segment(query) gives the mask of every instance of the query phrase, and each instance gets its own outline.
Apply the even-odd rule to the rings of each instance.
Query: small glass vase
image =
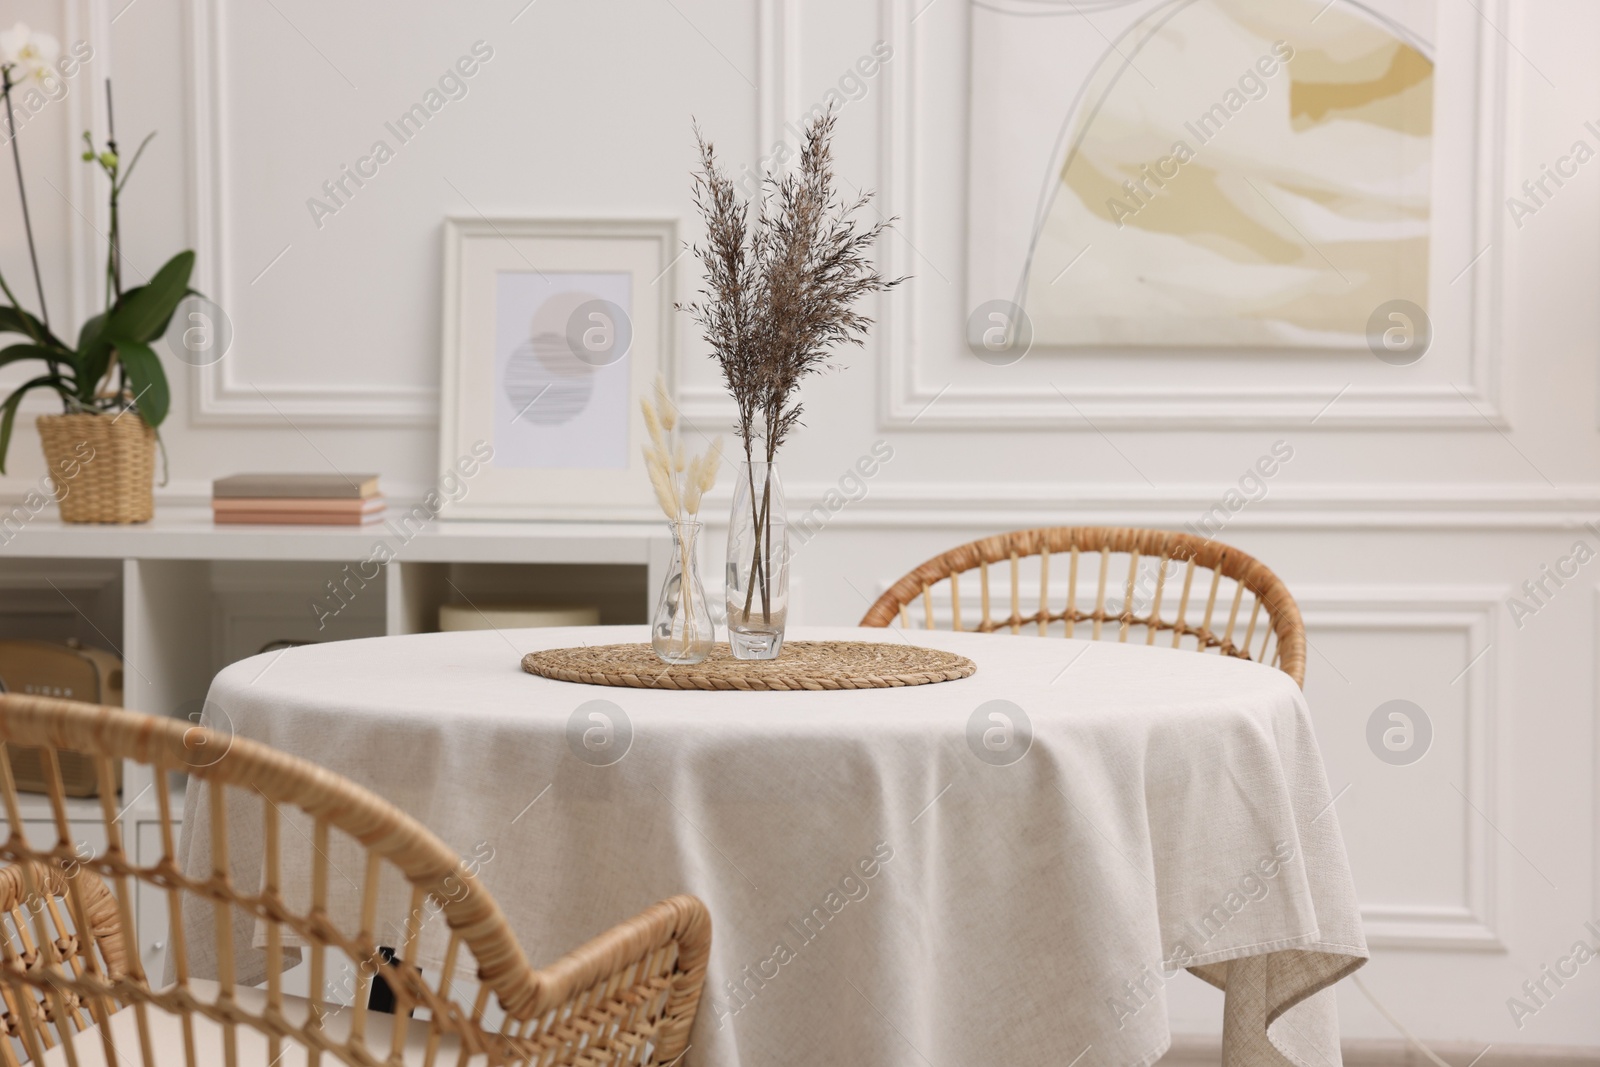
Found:
[[[715,639],[715,630],[701,578],[698,560],[698,537],[703,525],[697,521],[668,521],[673,537],[672,556],[660,594],[651,631],[652,645],[657,657],[670,664],[694,664],[704,661],[709,655]]]
[[[785,503],[776,464],[742,462],[737,476],[728,535],[726,561],[726,622],[731,653],[738,660],[763,660],[777,658],[782,648],[787,615],[789,556]]]

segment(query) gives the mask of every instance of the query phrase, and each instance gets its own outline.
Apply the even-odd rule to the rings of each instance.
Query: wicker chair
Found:
[[[1059,622],[1066,637],[1082,636],[1078,624],[1091,623],[1090,637],[1101,640],[1107,624],[1114,625],[1117,641],[1126,643],[1135,630],[1143,630],[1144,643],[1153,645],[1170,630],[1172,648],[1188,647],[1276,665],[1303,687],[1306,643],[1299,608],[1283,583],[1262,563],[1235,548],[1180,532],[1102,527],[1057,527],[1004,533],[963,545],[927,561],[899,580],[873,604],[859,624],[865,627],[912,626],[911,604],[922,598],[922,625],[933,630],[944,612],[946,583],[951,629],[1019,633],[1026,626],[1046,635]],[[979,611],[976,625],[963,626],[961,576],[976,569]],[[1064,603],[1059,610],[1051,607],[1051,559],[1060,553],[1068,556]],[[1196,572],[1209,572],[1202,618],[1191,618]],[[1037,569],[1037,609],[1023,607],[1023,587]],[[998,615],[990,575],[991,565],[1004,569]],[[1080,576],[1095,587],[1093,609],[1080,606]],[[1084,556],[1094,557],[1092,574],[1079,575]],[[1252,652],[1263,607],[1267,613],[1258,644]],[[1181,577],[1181,593],[1174,597],[1169,587]],[[1108,604],[1108,587],[1119,595]],[[1226,624],[1216,625],[1225,610]]]
[[[324,769],[262,745],[189,725],[88,704],[0,694],[0,777],[11,831],[0,857],[13,865],[0,872],[0,898],[16,926],[4,942],[0,979],[12,1040],[0,1040],[0,1062],[81,1065],[357,1065],[468,1064],[606,1065],[671,1063],[686,1050],[701,993],[710,947],[710,920],[702,902],[682,895],[657,904],[540,971],[530,966],[499,908],[466,865],[427,829],[379,797]],[[109,786],[117,758],[152,766],[163,854],[152,867],[136,867],[124,846],[118,800]],[[108,846],[98,858],[80,859],[73,850],[57,760],[63,751],[92,757],[103,789],[98,807]],[[210,876],[193,880],[180,869],[174,847],[170,771],[205,779],[210,818]],[[46,770],[54,840],[29,842],[4,746],[39,748]],[[136,888],[166,901],[174,984],[160,990],[144,975],[133,932]],[[230,810],[260,811],[264,875],[262,888],[231,884],[228,860]],[[365,860],[359,920],[341,923],[328,904],[329,849],[355,849]],[[191,976],[182,920],[185,908],[212,912],[218,974],[214,981]],[[398,961],[388,962],[375,933],[381,878],[411,894]],[[266,989],[235,981],[235,917],[265,933]],[[442,969],[432,981],[411,964],[427,907],[441,912],[449,929]],[[311,975],[309,999],[282,990],[287,940],[307,947]],[[330,954],[356,975],[349,1007],[323,999]],[[305,849],[311,884],[287,894],[279,872],[288,847]],[[376,975],[392,989],[398,1010],[393,1015],[369,1011],[368,991]],[[492,996],[505,1016],[498,1028],[485,1021]],[[92,931],[97,955],[75,931]]]
[[[103,881],[90,870],[78,870],[69,878],[67,866],[28,861],[0,869],[0,936],[5,942],[5,968],[35,975],[42,974],[52,953],[79,980],[87,972],[103,973],[115,981],[125,974],[125,945],[117,902]],[[4,1003],[4,1025],[7,1038],[18,1038],[32,1029],[45,1049],[56,1047],[68,1032],[75,1033],[106,1020],[99,1001],[90,1003],[91,1018],[85,1019],[83,998],[69,991],[8,984],[0,987]],[[5,1041],[0,1061],[12,1066],[17,1062],[10,1040]],[[67,914],[78,915],[76,893],[81,897],[85,925],[68,921]],[[79,939],[78,929],[88,929],[91,937]]]

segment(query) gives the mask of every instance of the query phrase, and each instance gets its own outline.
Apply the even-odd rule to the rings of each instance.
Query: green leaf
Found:
[[[135,407],[151,427],[157,427],[167,416],[170,405],[170,394],[168,382],[156,352],[147,345],[135,342],[117,341],[117,352],[128,374],[129,382],[135,395]]]
[[[186,250],[170,259],[149,283],[124,293],[110,313],[106,328],[108,335],[119,341],[147,343],[163,333],[176,307],[188,292],[188,282],[194,265],[195,253]]]
[[[0,305],[0,334],[9,333],[21,334],[31,338],[38,343],[65,347],[44,325],[39,319],[21,308]]]
[[[112,354],[112,344],[106,336],[106,326],[110,312],[103,312],[92,317],[85,322],[80,332],[77,352],[73,363],[77,373],[80,398],[86,401],[90,399],[94,389],[106,372]]]
[[[5,460],[16,417],[18,407],[26,394],[36,388],[47,386],[54,388],[59,392],[63,391],[61,378],[51,375],[46,375],[31,380],[18,387],[4,402],[3,414],[0,418],[0,474],[5,474]]]
[[[85,352],[94,344],[100,341],[103,337],[109,312],[102,312],[85,321],[80,331],[78,342],[78,352]]]
[[[35,359],[48,362],[65,363],[75,368],[75,354],[68,351],[29,343],[23,343],[0,349],[0,367],[20,360]]]
[[[31,315],[14,307],[6,306],[0,306],[0,333],[14,333],[34,337],[35,333]]]
[[[98,348],[93,361],[85,361],[85,365],[76,376],[75,386],[78,399],[85,404],[91,404],[94,400],[96,389],[105,377],[110,364],[110,359],[114,350],[109,344]]]

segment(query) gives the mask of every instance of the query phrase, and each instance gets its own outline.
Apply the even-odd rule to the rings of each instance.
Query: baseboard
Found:
[[[1491,1046],[1486,1053],[1482,1044],[1454,1042],[1429,1043],[1429,1048],[1453,1067],[1466,1067],[1476,1061],[1476,1067],[1600,1067],[1600,1047],[1570,1047],[1539,1045],[1513,1045]],[[1341,1044],[1344,1067],[1434,1067],[1418,1049],[1403,1040],[1380,1040],[1346,1040]],[[1221,1067],[1220,1037],[1175,1034],[1170,1051],[1159,1061],[1158,1067]]]

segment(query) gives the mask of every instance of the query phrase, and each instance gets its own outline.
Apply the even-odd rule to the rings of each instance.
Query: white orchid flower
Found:
[[[45,81],[55,76],[55,63],[60,53],[59,42],[49,34],[31,30],[27,24],[18,21],[10,30],[0,32],[0,67],[9,68],[12,84],[19,84],[32,80]]]

